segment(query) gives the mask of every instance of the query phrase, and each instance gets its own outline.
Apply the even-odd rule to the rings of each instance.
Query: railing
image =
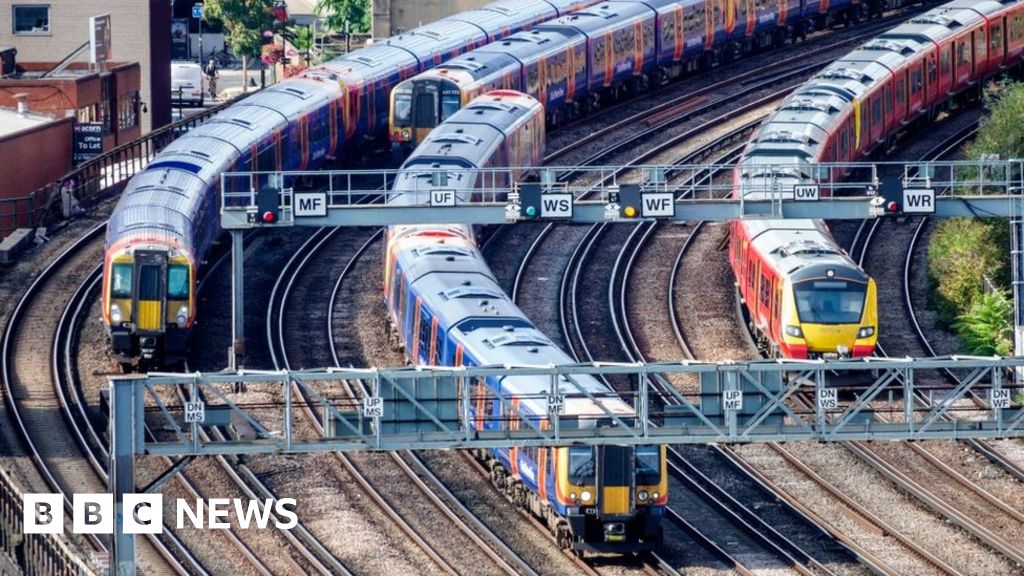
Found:
[[[100,201],[116,191],[133,176],[144,168],[157,153],[180,136],[203,122],[216,113],[253,93],[248,92],[194,115],[154,131],[140,138],[124,144],[78,166],[59,180],[50,183],[23,197],[0,199],[0,239],[19,227],[32,228],[45,225],[92,208]]]
[[[59,536],[44,534],[24,534],[22,526],[22,493],[4,470],[0,469],[0,557],[0,569],[5,562],[9,563],[22,573],[43,576],[79,576],[94,575],[98,573],[76,554],[72,552]]]

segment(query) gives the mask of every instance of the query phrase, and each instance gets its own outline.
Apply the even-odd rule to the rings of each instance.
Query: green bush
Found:
[[[927,262],[929,281],[941,322],[955,329],[968,353],[983,355],[1007,355],[1013,352],[1013,303],[1002,288],[1010,284],[1009,248],[1011,231],[1008,222],[1001,219],[952,219],[939,222],[933,231]],[[1024,84],[1009,80],[989,84],[986,90],[985,104],[989,111],[988,117],[983,119],[976,139],[966,150],[966,159],[977,160],[992,154],[1004,159],[1024,157]],[[987,276],[997,290],[989,294],[984,294],[984,280]],[[977,177],[976,167],[973,172],[969,169],[959,174],[968,181]],[[971,186],[957,192],[972,193]]]
[[[1007,260],[1009,243],[1008,224],[1002,221],[985,221],[978,219],[955,218],[942,221],[936,225],[928,252],[927,265],[937,309],[943,323],[948,327],[981,297],[984,286],[984,277],[988,277],[996,286],[1004,286],[1008,284],[1009,273]]]
[[[1013,354],[1014,347],[1013,338],[1013,303],[1004,291],[998,290],[980,296],[971,306],[967,312],[959,317],[954,326],[963,343],[967,353],[986,356],[991,355],[1008,356]]]

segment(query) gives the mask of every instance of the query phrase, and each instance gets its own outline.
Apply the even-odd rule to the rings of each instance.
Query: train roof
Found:
[[[860,282],[868,282],[868,277],[833,240],[824,223],[820,220],[800,219],[779,220],[775,219],[751,219],[744,221],[750,243],[756,250],[772,263],[774,268],[795,282],[817,278],[832,277]]]
[[[570,27],[581,31],[589,35],[598,32],[602,32],[612,23],[627,23],[638,18],[653,17],[654,13],[651,8],[641,3],[612,1],[603,3],[545,23],[538,27],[542,29],[547,29],[555,27]]]
[[[512,56],[503,52],[490,52],[483,50],[475,50],[449,60],[442,65],[423,72],[411,80],[416,80],[424,78],[440,78],[449,80],[460,85],[466,75],[475,80],[481,79],[500,72],[507,67],[517,65],[517,60]]]
[[[471,23],[457,20],[443,19],[417,28],[374,44],[374,46],[380,44],[401,48],[409,51],[423,64],[431,63],[434,55],[487,41],[488,37],[480,27]]]
[[[517,27],[545,20],[561,13],[550,3],[544,0],[511,0],[504,2],[494,3],[470,9],[448,17],[445,19],[471,23],[484,29],[488,33],[490,40],[508,35],[505,31],[512,27]]]
[[[498,42],[492,43],[473,52],[508,54],[522,62],[531,62],[547,55],[564,51],[567,45],[577,44],[585,42],[586,38],[581,32],[573,28],[563,27],[550,27],[543,25],[532,29],[516,33]]]

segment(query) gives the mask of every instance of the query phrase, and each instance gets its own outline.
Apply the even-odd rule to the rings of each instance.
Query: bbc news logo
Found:
[[[175,526],[180,529],[190,526],[200,529],[230,529],[233,525],[228,521],[233,517],[239,529],[266,529],[271,525],[278,529],[290,530],[297,525],[296,501],[291,498],[252,500],[217,498],[191,500],[179,498],[174,501]],[[74,494],[72,501],[72,532],[78,534],[114,534],[116,512],[113,494],[92,494]],[[158,534],[164,531],[164,500],[162,494],[126,493],[123,497],[121,513],[124,534]],[[61,494],[29,493],[23,495],[23,534],[61,534],[64,529],[64,500]]]

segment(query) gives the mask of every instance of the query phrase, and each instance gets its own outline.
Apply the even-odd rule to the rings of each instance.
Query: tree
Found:
[[[226,41],[232,52],[242,58],[243,79],[243,90],[247,90],[248,84],[247,66],[249,57],[259,55],[263,31],[271,29],[274,23],[273,12],[274,0],[204,0],[205,17],[222,21],[226,34]]]
[[[349,29],[351,33],[368,33],[371,29],[371,0],[318,0],[315,9],[318,15],[326,20],[328,27],[336,32],[344,32],[345,22],[349,21]]]

